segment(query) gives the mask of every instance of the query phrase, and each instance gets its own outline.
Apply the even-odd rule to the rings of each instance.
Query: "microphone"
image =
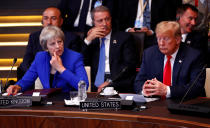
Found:
[[[202,116],[206,117],[207,116],[209,117],[210,108],[209,110],[206,106],[201,105],[205,103],[206,102],[204,102],[196,104],[192,103],[188,104],[182,104],[185,98],[192,88],[196,83],[201,75],[204,71],[207,66],[208,65],[204,65],[204,66],[197,76],[196,77],[195,79],[188,89],[183,97],[179,103],[179,104],[174,103],[170,102],[168,103],[168,107],[167,107],[170,112],[176,114],[194,115],[198,116]]]
[[[187,91],[181,100],[179,104],[182,104],[185,98],[192,88],[197,82],[199,78],[206,69],[207,65],[208,64],[205,64],[200,72],[195,79],[191,85],[188,89]]]
[[[7,86],[8,82],[8,79],[11,73],[14,66],[17,61],[17,58],[14,58],[13,61],[13,63],[11,68],[6,78],[6,81],[4,89],[5,91],[8,87],[8,84]]]
[[[126,67],[125,67],[120,71],[118,75],[113,78],[113,79],[109,81],[110,83],[102,89],[100,93],[107,87],[111,87],[109,86],[113,85],[114,81],[115,82],[124,75],[124,74],[128,69],[127,65]]]
[[[113,80],[108,81],[111,83],[109,84],[103,88],[101,90],[98,94],[100,94],[102,91],[103,93],[103,91],[105,88],[110,86],[117,80],[121,77],[122,77],[125,72],[127,71],[128,67],[127,66],[123,68],[117,76],[113,78]],[[95,96],[98,97],[98,96],[99,95]]]
[[[123,74],[127,71],[128,67],[126,67],[128,66],[124,67],[116,77],[114,77],[111,83],[116,82],[119,78],[123,76]]]

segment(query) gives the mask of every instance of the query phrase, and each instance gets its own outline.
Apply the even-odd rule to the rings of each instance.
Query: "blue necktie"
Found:
[[[102,6],[102,0],[97,0],[94,5],[94,8],[101,6]]]
[[[79,25],[78,26],[81,31],[84,31],[85,30],[86,22],[87,15],[88,11],[89,5],[90,0],[84,0],[83,3],[82,9],[80,15],[79,21]]]
[[[144,1],[144,3],[147,1],[147,4],[144,11],[143,16],[143,26],[148,27],[146,28],[150,29],[150,26],[151,14],[149,10],[149,0],[145,0]]]
[[[105,38],[102,38],[101,41],[100,54],[99,58],[99,62],[98,69],[95,81],[95,84],[97,87],[103,83],[104,83],[104,79],[105,69],[105,43],[104,45]]]

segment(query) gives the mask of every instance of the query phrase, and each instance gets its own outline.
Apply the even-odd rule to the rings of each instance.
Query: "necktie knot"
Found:
[[[101,38],[102,43],[105,43],[103,42],[107,39],[105,38]]]
[[[170,55],[168,55],[167,58],[169,60],[173,57]]]
[[[101,44],[100,48],[105,47],[105,39],[107,38],[101,38]]]

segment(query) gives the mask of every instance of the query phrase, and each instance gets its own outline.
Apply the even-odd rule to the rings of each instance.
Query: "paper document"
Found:
[[[143,102],[141,103],[145,102],[149,102],[159,100],[159,98],[146,98],[142,95],[136,94],[119,94],[122,99],[127,99],[127,97],[133,96],[133,101],[136,102]]]

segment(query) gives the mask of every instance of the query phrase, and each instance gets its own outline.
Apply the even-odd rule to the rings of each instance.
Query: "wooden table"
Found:
[[[82,127],[89,128],[179,128],[185,127],[194,128],[205,128],[210,127],[210,119],[206,118],[182,115],[171,114],[167,109],[167,101],[157,101],[145,104],[149,108],[143,111],[121,110],[90,110],[86,112],[81,110],[77,107],[65,107],[63,100],[55,100],[53,105],[37,106],[28,107],[24,108],[20,108],[0,109],[0,128],[60,128],[58,127],[65,128],[69,127],[74,128],[84,128]]]

